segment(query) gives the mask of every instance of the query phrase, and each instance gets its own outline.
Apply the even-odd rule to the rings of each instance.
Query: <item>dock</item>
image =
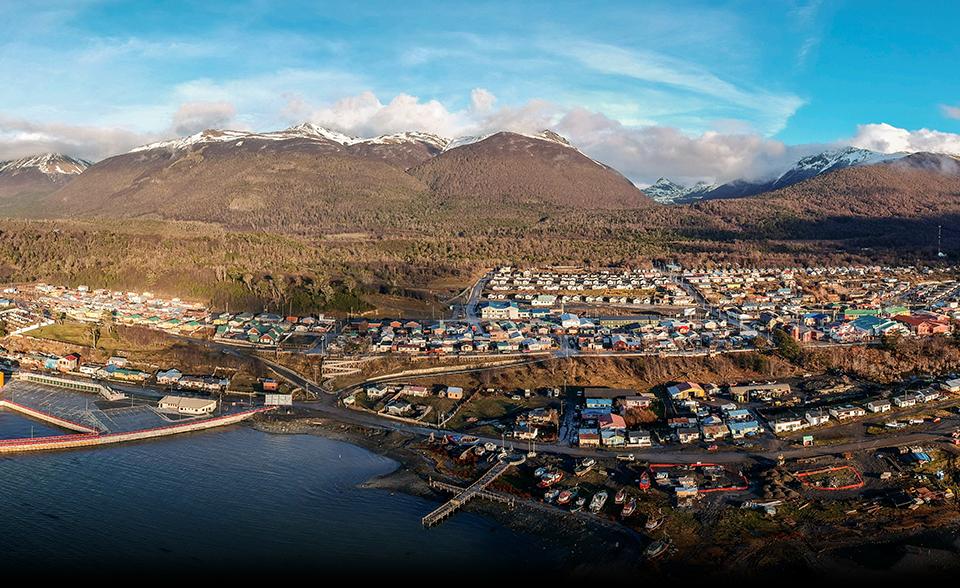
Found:
[[[470,500],[477,497],[503,502],[513,506],[514,502],[513,498],[486,490],[488,486],[513,465],[517,465],[524,462],[525,458],[521,456],[512,458],[503,458],[479,479],[468,487],[464,489],[437,481],[431,481],[429,486],[455,493],[453,498],[423,518],[422,523],[424,527],[430,527],[440,522],[457,511],[461,507]]]

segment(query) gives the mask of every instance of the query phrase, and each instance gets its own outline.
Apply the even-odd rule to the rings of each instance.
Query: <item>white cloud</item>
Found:
[[[595,43],[571,42],[561,45],[558,52],[574,58],[584,65],[601,74],[624,76],[645,82],[669,86],[682,93],[690,93],[720,101],[726,105],[756,113],[758,119],[762,121],[764,133],[773,134],[783,129],[787,121],[805,101],[792,94],[776,94],[765,90],[744,88],[724,80],[697,64],[649,50],[629,50],[614,46]]]
[[[160,139],[160,134],[140,133],[119,127],[105,126],[79,126],[60,123],[35,123],[22,119],[6,116],[0,112],[0,160],[7,160],[51,152],[56,152],[94,161],[127,151],[137,146]]]
[[[368,91],[355,96],[343,98],[326,107],[321,107],[314,110],[308,116],[309,122],[350,134],[363,137],[415,130],[430,132],[449,137],[457,134],[458,130],[464,127],[465,113],[452,113],[436,100],[419,103],[418,98],[401,93],[387,104],[381,103],[374,93]]]
[[[210,128],[227,128],[236,116],[236,109],[230,104],[226,102],[190,102],[181,104],[178,110],[173,117],[172,131],[178,136],[187,136]]]
[[[908,152],[927,152],[960,154],[960,135],[931,130],[925,128],[913,131],[895,127],[886,123],[858,125],[858,132],[846,142],[853,146],[883,153]]]
[[[210,128],[243,128],[234,119],[237,110],[227,102],[204,103],[200,102],[182,103],[172,117],[172,122],[169,128],[159,133],[141,132],[117,126],[81,126],[62,123],[38,123],[0,113],[0,160],[10,160],[45,153],[55,152],[92,161],[96,161],[131,150],[136,147],[153,142],[188,135]]]
[[[960,107],[941,105],[941,108],[944,116],[955,119],[960,119]]]
[[[469,108],[452,112],[436,101],[422,103],[416,98],[402,93],[384,105],[371,91],[341,99],[331,105],[313,110],[307,118],[310,122],[356,136],[367,137],[396,132],[414,130],[432,132],[449,138],[506,131],[533,132],[545,129],[555,130],[586,154],[616,169],[638,184],[648,184],[663,176],[682,182],[707,181],[711,182],[764,176],[781,167],[783,158],[795,153],[780,142],[764,138],[740,121],[718,120],[716,126],[729,132],[708,131],[698,136],[686,134],[673,127],[657,126],[630,127],[603,115],[580,109],[568,109],[544,100],[531,100],[519,107],[506,105],[495,109],[497,98],[485,89],[474,89]],[[289,96],[288,111],[301,112],[306,104],[296,96]]]
[[[663,126],[627,127],[603,115],[576,109],[567,113],[555,128],[586,154],[616,169],[638,184],[650,184],[663,176],[684,184],[691,184],[697,181],[722,182],[740,178],[757,178],[766,175],[781,165],[787,149],[781,142],[763,138],[760,134],[722,133],[708,131],[698,136],[686,134],[675,128]]]

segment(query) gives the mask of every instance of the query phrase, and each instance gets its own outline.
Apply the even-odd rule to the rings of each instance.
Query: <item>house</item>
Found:
[[[846,405],[841,407],[834,407],[829,409],[829,414],[838,420],[842,420],[864,416],[866,412],[863,408],[850,405]]]
[[[779,433],[795,431],[801,429],[804,425],[803,420],[798,417],[786,417],[775,420],[773,428],[775,433]]]
[[[77,354],[70,354],[64,357],[63,357],[58,360],[58,369],[65,372],[72,371],[76,369],[78,365],[79,357]]]
[[[400,391],[402,395],[417,397],[425,397],[429,395],[428,389],[422,386],[404,385]]]
[[[724,438],[729,434],[729,429],[727,425],[722,423],[717,424],[701,425],[701,433],[703,441],[710,442]]]
[[[953,393],[960,393],[960,379],[951,379],[941,384],[940,387],[944,392]]]
[[[915,405],[917,401],[916,397],[912,395],[906,395],[902,396],[895,396],[892,401],[895,406],[899,408],[911,407]]]
[[[605,428],[600,429],[601,443],[605,446],[621,447],[625,445],[626,439],[623,429]]]
[[[879,413],[886,412],[891,410],[891,402],[887,400],[873,400],[866,404],[867,409],[874,413]]]
[[[599,431],[596,429],[580,429],[578,433],[578,443],[580,447],[597,447],[600,445],[601,437]]]
[[[514,437],[523,440],[533,440],[537,439],[538,434],[539,430],[535,427],[527,426],[519,426],[514,431]]]
[[[676,431],[680,443],[690,443],[700,439],[700,432],[698,427],[692,427],[688,426],[686,427],[679,427]]]
[[[402,416],[411,411],[412,409],[412,405],[404,400],[399,399],[388,402],[385,408],[387,414],[394,416]]]
[[[706,393],[700,385],[693,382],[684,382],[667,388],[667,390],[672,400],[685,400],[691,397],[701,398],[706,396]]]
[[[622,416],[616,414],[608,413],[599,416],[598,422],[601,429],[617,429],[626,430],[626,425]]]
[[[637,431],[629,431],[626,436],[625,446],[629,447],[652,447],[652,439],[650,433],[644,430],[639,430]]]
[[[157,373],[156,378],[157,383],[163,385],[168,385],[173,384],[179,381],[183,374],[175,368],[171,368],[171,369]]]
[[[632,408],[645,409],[649,407],[656,398],[655,394],[649,393],[643,393],[635,396],[625,397],[620,401],[622,407],[627,409]]]
[[[519,318],[519,308],[516,302],[487,302],[482,304],[480,308],[481,316],[482,320],[500,320],[504,319],[511,320],[515,320]]]
[[[454,400],[463,400],[463,389],[459,387],[448,386],[446,390],[446,398]]]
[[[374,399],[380,398],[386,395],[395,391],[393,387],[384,385],[383,386],[373,385],[366,388],[365,391],[367,398]]]
[[[762,430],[758,422],[754,420],[747,420],[749,421],[733,422],[727,424],[734,439],[739,439],[745,436],[759,434]]]
[[[830,414],[823,414],[819,412],[809,412],[809,411],[805,413],[804,418],[810,426],[818,426],[829,422],[830,418]]]

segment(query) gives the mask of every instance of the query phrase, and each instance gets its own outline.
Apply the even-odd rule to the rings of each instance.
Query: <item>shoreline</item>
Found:
[[[934,528],[919,524],[910,529],[872,535],[868,532],[858,532],[857,536],[825,537],[798,533],[780,533],[738,546],[728,559],[718,561],[708,568],[688,566],[670,559],[647,561],[643,558],[644,535],[615,521],[585,513],[572,514],[538,501],[519,499],[513,508],[485,500],[472,500],[463,510],[484,516],[509,529],[534,536],[559,547],[566,553],[561,570],[551,570],[565,580],[645,578],[690,580],[695,578],[740,579],[744,577],[773,578],[788,574],[795,577],[826,578],[888,579],[893,575],[908,578],[935,577],[960,571],[960,514]],[[430,489],[426,481],[427,476],[444,477],[435,471],[433,462],[422,453],[407,446],[416,436],[365,426],[344,423],[315,413],[311,409],[297,408],[289,411],[266,413],[244,422],[246,426],[271,434],[311,434],[351,444],[398,462],[394,471],[367,480],[361,487],[398,492],[441,503],[450,497]],[[879,554],[891,552],[889,561],[869,555],[875,551]],[[723,504],[719,509],[733,509],[731,505]]]
[[[517,498],[514,508],[482,499],[473,500],[463,507],[464,511],[483,516],[511,530],[533,536],[561,548],[567,553],[562,570],[551,570],[563,579],[608,577],[617,578],[644,574],[642,554],[644,547],[638,534],[614,521],[585,513],[572,514],[535,501]],[[376,476],[363,483],[361,487],[402,493],[438,503],[446,501],[450,496],[430,489],[423,476],[434,474],[431,461],[417,451],[403,446],[415,438],[389,430],[370,435],[373,429],[308,414],[310,409],[295,409],[295,414],[265,414],[244,422],[246,426],[271,434],[309,434],[352,444],[397,462],[397,466],[393,471]],[[462,480],[450,480],[458,484]]]

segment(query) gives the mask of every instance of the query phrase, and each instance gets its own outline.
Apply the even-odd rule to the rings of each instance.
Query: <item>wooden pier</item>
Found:
[[[524,462],[524,457],[513,460],[503,459],[484,474],[481,478],[465,489],[441,482],[431,480],[430,486],[436,488],[452,492],[456,494],[452,499],[421,519],[424,527],[429,527],[439,523],[445,518],[451,515],[464,504],[474,497],[484,498],[505,503],[514,506],[514,498],[486,490],[486,487],[502,474],[511,466]]]

